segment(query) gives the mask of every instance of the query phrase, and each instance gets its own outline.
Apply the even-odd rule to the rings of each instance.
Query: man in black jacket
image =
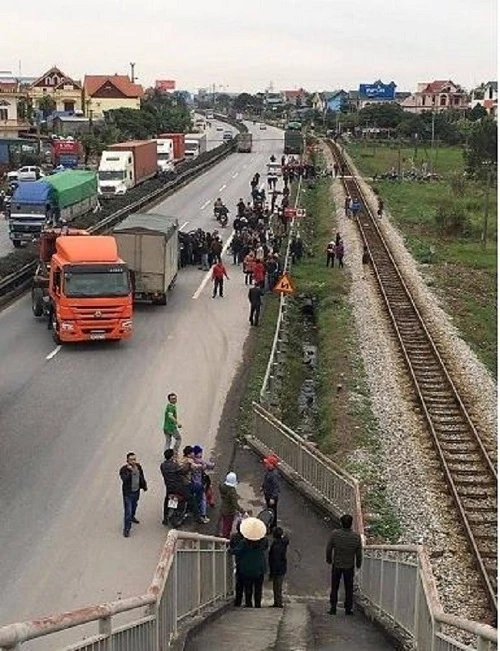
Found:
[[[141,489],[146,492],[148,489],[144,474],[142,467],[138,462],[134,452],[128,452],[126,459],[126,464],[121,467],[119,473],[122,483],[122,489],[124,512],[124,518],[123,537],[129,537],[132,523],[140,523],[136,518],[136,512]]]
[[[168,449],[163,452],[165,459],[160,468],[164,481],[166,489],[163,510],[163,525],[168,526],[168,498],[169,494],[173,494],[178,495],[186,501],[190,510],[193,514],[197,521],[201,520],[197,502],[190,488],[189,483],[186,483],[186,476],[189,472],[188,466],[181,466],[174,458],[174,450]]]
[[[250,324],[254,326],[258,326],[260,313],[262,302],[262,291],[259,286],[255,285],[250,288],[248,294],[248,299],[250,303],[250,314],[249,318]]]
[[[345,596],[344,604],[346,615],[353,615],[353,600],[354,566],[359,570],[362,562],[362,546],[361,535],[351,530],[353,519],[351,515],[345,514],[340,519],[342,529],[333,530],[326,551],[326,562],[332,565],[330,602],[330,614],[336,614],[339,587],[342,576],[344,580]]]

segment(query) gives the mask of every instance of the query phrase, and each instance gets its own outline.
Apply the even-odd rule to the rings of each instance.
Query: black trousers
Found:
[[[332,253],[327,253],[326,265],[327,269],[329,266],[334,267],[334,265],[335,255]]]
[[[223,297],[223,289],[224,279],[222,278],[215,278],[214,280],[213,293],[213,297],[215,297],[218,290],[220,298],[221,297]]]
[[[332,608],[335,609],[337,605],[339,588],[341,579],[343,576],[345,593],[344,607],[346,612],[352,612],[353,604],[354,568],[338,568],[334,566],[332,567],[331,582],[331,586],[330,603]]]
[[[251,304],[250,314],[249,319],[250,323],[255,326],[258,326],[260,314],[261,306],[260,304],[256,305]]]
[[[274,605],[279,607],[283,607],[283,600],[282,595],[284,576],[283,575],[279,576],[273,576],[272,580],[273,588]]]
[[[235,598],[234,605],[238,607],[242,605],[243,596],[244,590],[244,580],[237,568],[235,579]]]
[[[264,578],[263,574],[257,577],[243,577],[244,584],[245,604],[246,607],[252,607],[252,604],[257,608],[261,608],[262,595]],[[252,603],[253,598],[253,604]]]

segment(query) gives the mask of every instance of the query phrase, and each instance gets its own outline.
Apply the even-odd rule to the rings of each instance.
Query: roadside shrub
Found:
[[[462,236],[468,233],[470,227],[468,214],[464,206],[451,198],[442,198],[436,208],[434,216],[435,223],[437,230],[440,235],[447,236],[455,235]]]

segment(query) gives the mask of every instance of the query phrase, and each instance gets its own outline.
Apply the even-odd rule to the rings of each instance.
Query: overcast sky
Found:
[[[1,2],[0,69],[18,73],[20,61],[23,75],[37,76],[56,63],[69,76],[82,79],[84,74],[128,73],[130,61],[136,62],[136,75],[143,86],[151,85],[155,79],[176,79],[178,89],[193,90],[215,84],[231,92],[263,90],[272,81],[276,90],[304,87],[308,90],[356,89],[360,83],[382,79],[385,83],[394,80],[400,90],[413,90],[418,82],[449,78],[469,88],[481,82],[497,78],[497,20],[495,0],[344,0],[268,0],[264,2],[245,0],[25,0],[21,2]]]

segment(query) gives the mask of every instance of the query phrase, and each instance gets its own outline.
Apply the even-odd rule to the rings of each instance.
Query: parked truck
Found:
[[[63,167],[67,169],[75,169],[78,165],[80,153],[80,146],[79,142],[73,139],[58,139],[52,141],[51,145],[52,163],[54,167]]]
[[[291,130],[285,131],[284,138],[284,154],[302,154],[303,150],[303,137],[301,132],[297,130]]]
[[[185,155],[186,159],[193,159],[207,151],[207,141],[206,134],[191,133],[185,135]]]
[[[97,179],[95,172],[80,170],[68,170],[28,183],[20,183],[14,192],[10,206],[9,223],[9,236],[15,247],[19,248],[24,243],[30,242],[39,237],[44,225],[56,226],[64,222],[69,222],[97,208],[98,204]]]
[[[174,159],[174,164],[181,162],[185,159],[185,134],[181,133],[164,133],[159,135],[159,139],[170,139],[173,141]]]
[[[250,153],[252,150],[252,134],[249,132],[237,133],[237,151],[239,152]]]
[[[98,173],[99,182],[98,186],[100,195],[107,198],[124,195],[130,189],[155,176],[158,170],[157,155],[157,145],[155,140],[146,140],[144,141],[130,141],[109,145],[106,151],[102,152]]]
[[[158,167],[159,171],[164,172],[172,171],[174,167],[174,143],[172,139],[168,138],[156,138],[157,148],[157,153]]]
[[[77,342],[100,340],[119,340],[129,338],[132,333],[132,289],[128,267],[119,256],[115,237],[108,235],[91,235],[85,231],[65,228],[45,229],[41,234],[39,259],[32,287],[32,310],[35,317],[45,317],[56,343]]]
[[[114,229],[114,235],[117,242],[119,255],[128,264],[131,274],[134,297],[135,301],[150,301],[154,304],[166,305],[169,291],[173,286],[177,277],[179,265],[178,240],[178,223],[176,218],[153,214],[137,214],[131,215]]]

